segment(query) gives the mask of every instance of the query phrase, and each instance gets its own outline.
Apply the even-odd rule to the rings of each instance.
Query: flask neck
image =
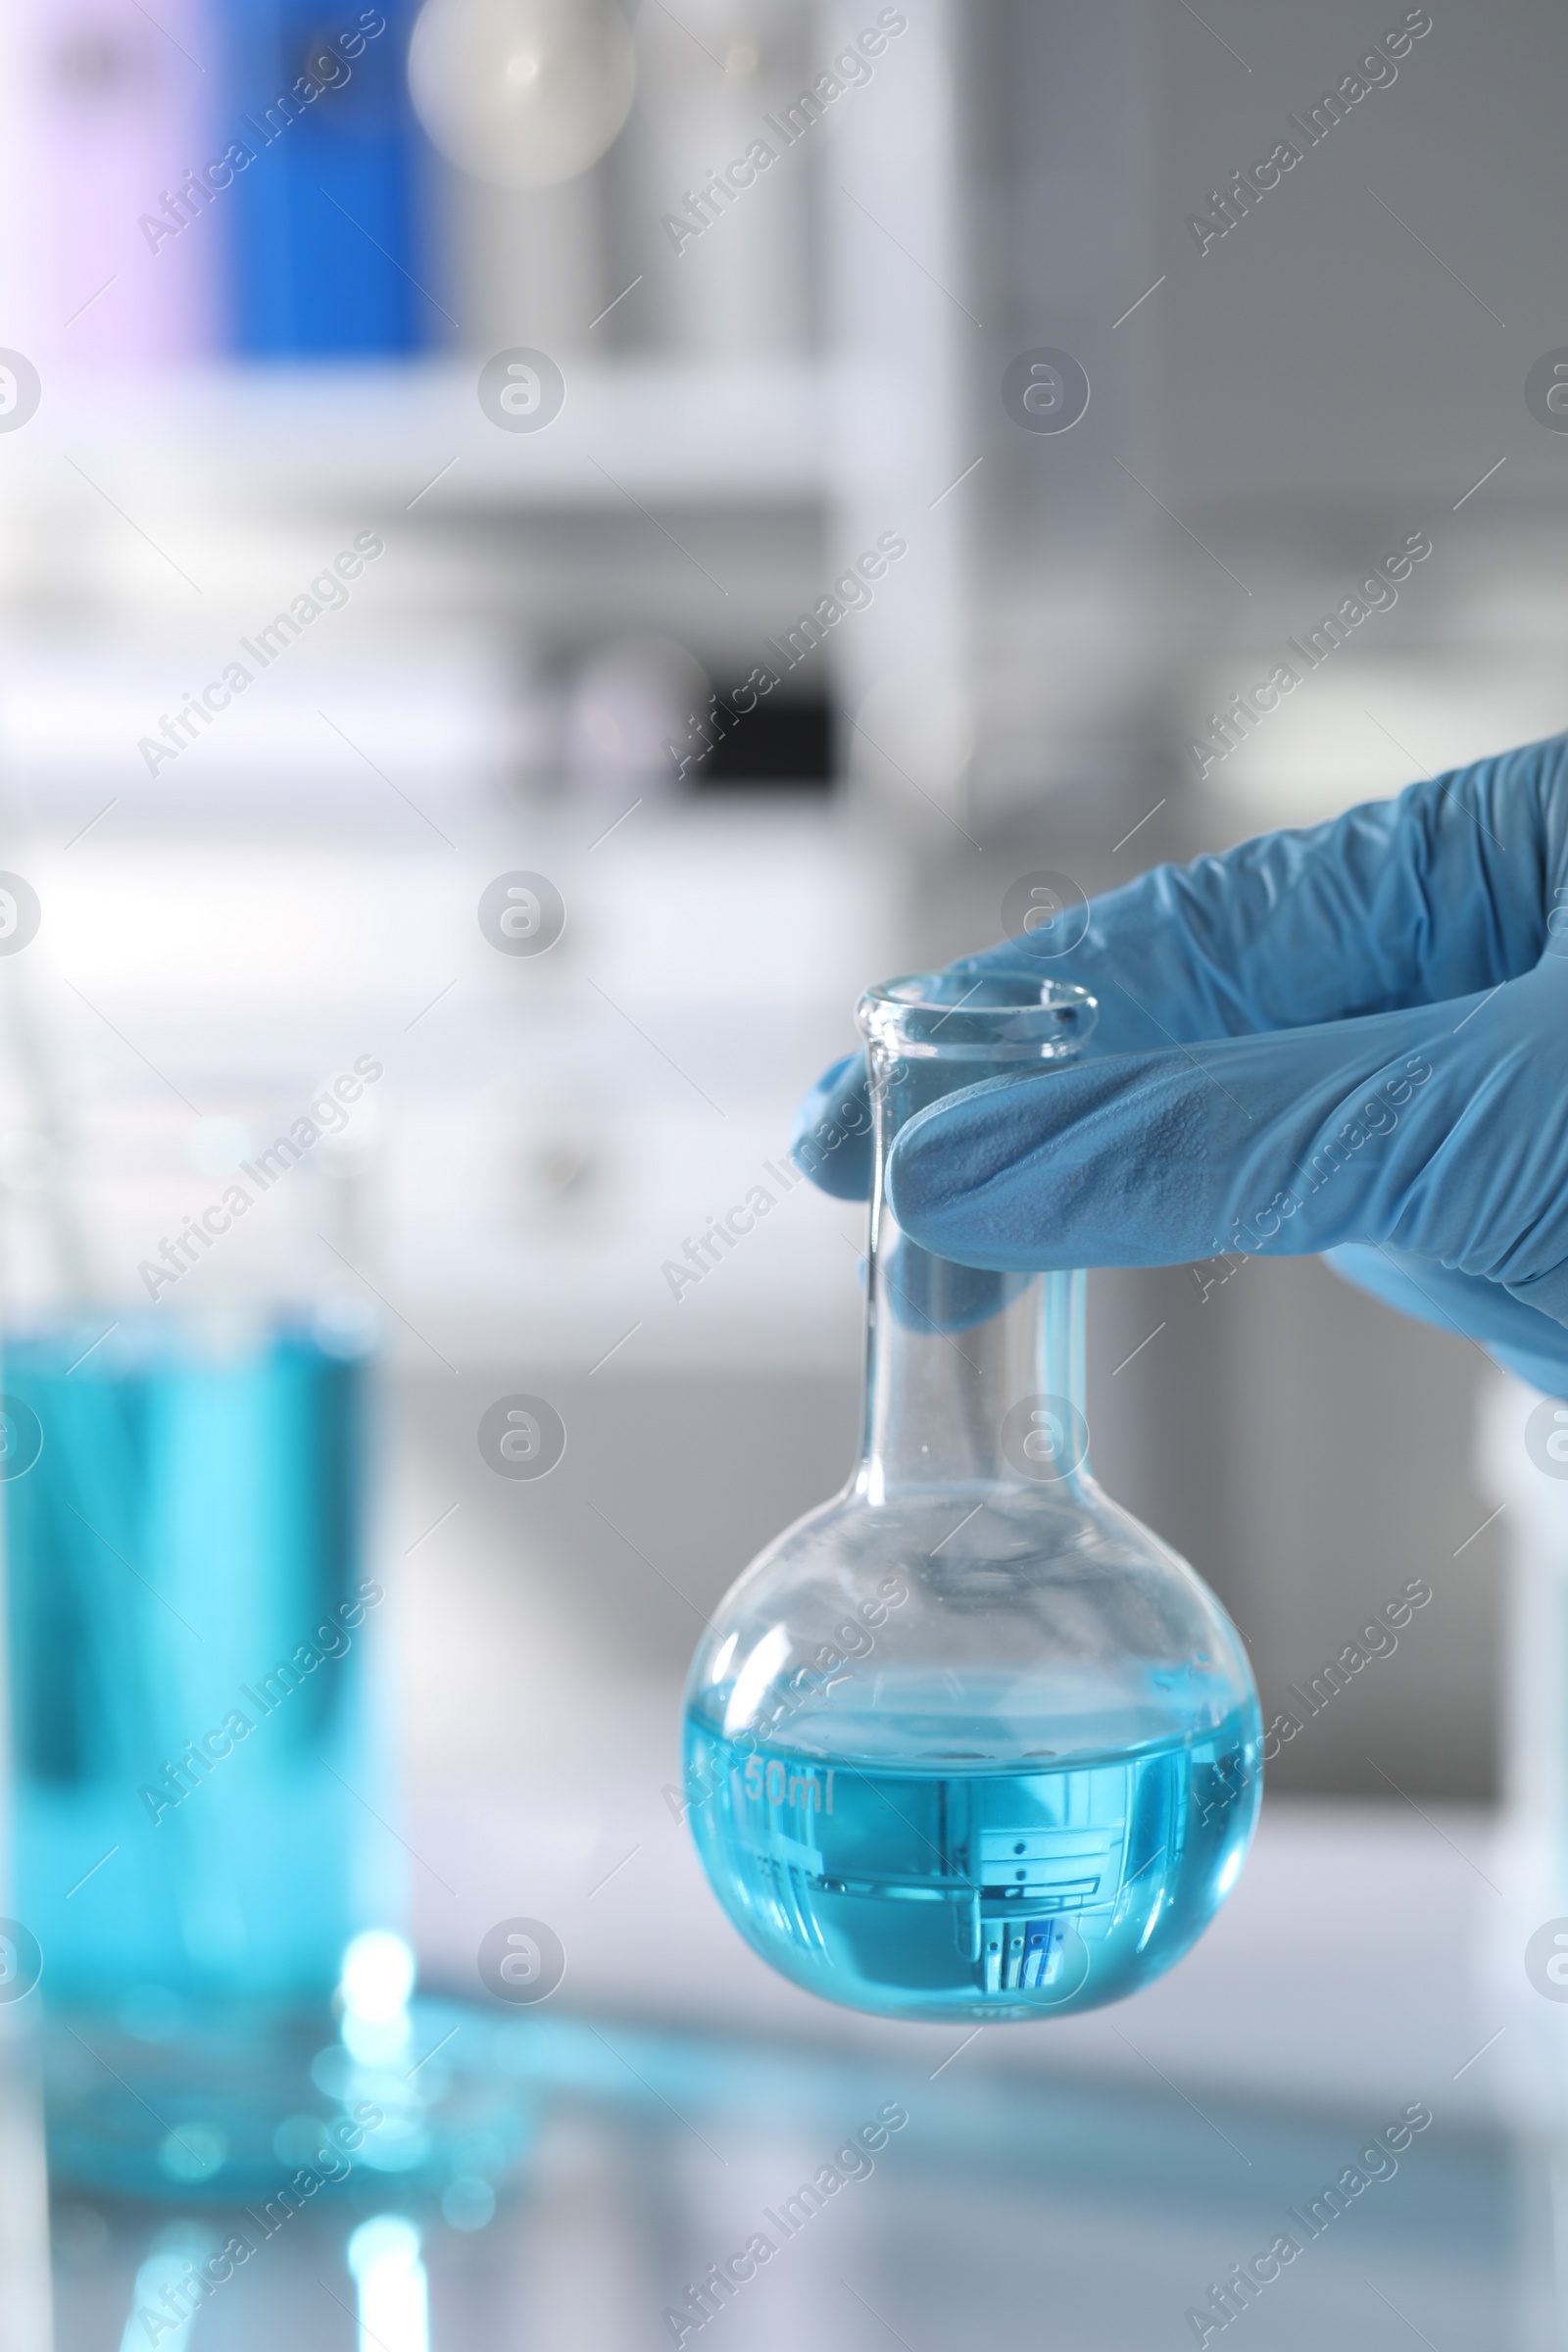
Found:
[[[867,1040],[875,1146],[867,1274],[868,1321],[862,1450],[856,1487],[873,1505],[924,1487],[1069,1491],[1088,1477],[1088,1433],[1084,1413],[1084,1277],[1082,1272],[1005,1273],[967,1268],[923,1250],[899,1228],[885,1182],[893,1141],[907,1119],[949,1092],[1000,1075],[995,1060],[946,1055],[939,1061],[910,1061],[874,1034]],[[1014,1072],[1020,1083],[1051,1083],[1039,1066]]]

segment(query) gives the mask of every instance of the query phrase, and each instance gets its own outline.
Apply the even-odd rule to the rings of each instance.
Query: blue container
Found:
[[[264,358],[375,358],[411,353],[432,340],[442,316],[422,286],[430,282],[420,249],[419,171],[421,140],[407,90],[406,60],[413,9],[401,0],[361,8],[349,0],[334,14],[302,0],[226,0],[221,13],[227,93],[223,114],[236,174],[223,199],[229,243],[231,344],[242,355]]]
[[[44,2000],[120,2017],[194,2017],[203,2005],[324,2006],[350,1936],[400,1917],[401,1882],[392,1838],[368,1813],[388,1814],[366,1662],[383,1593],[367,1567],[364,1523],[367,1364],[329,1350],[306,1328],[257,1330],[220,1343],[177,1325],[122,1325],[88,1354],[93,1326],[12,1340],[4,1352],[0,1478],[6,1544],[15,1823],[10,1909],[41,1947]]]

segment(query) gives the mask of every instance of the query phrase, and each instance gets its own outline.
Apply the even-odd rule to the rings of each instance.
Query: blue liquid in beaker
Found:
[[[1251,1704],[1213,1728],[1118,1745],[1076,1745],[1069,1759],[1031,1756],[987,1768],[996,1718],[983,1710],[943,1721],[942,1755],[903,1764],[867,1752],[878,1740],[856,1740],[840,1755],[727,1740],[695,1711],[687,1716],[687,1783],[691,1825],[709,1877],[736,1927],[769,1963],[800,1984],[842,2005],[912,2018],[1062,2016],[1123,1997],[1164,1973],[1200,1936],[1233,1884],[1252,1831],[1261,1789],[1261,1717]],[[888,1702],[885,1738],[908,1707]]]
[[[93,1326],[14,1340],[4,1349],[3,1390],[35,1417],[43,1446],[31,1467],[4,1481],[15,1818],[11,1910],[42,1946],[45,1999],[129,2011],[170,2031],[190,2001],[326,2000],[350,1936],[399,1910],[383,1834],[367,1820],[361,1797],[385,1809],[372,1776],[363,1658],[379,1596],[361,1550],[365,1364],[322,1348],[308,1330],[264,1330],[224,1347],[132,1325],[91,1348]]]

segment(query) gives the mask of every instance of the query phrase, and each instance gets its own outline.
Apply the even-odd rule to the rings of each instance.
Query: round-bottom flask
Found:
[[[1082,1274],[983,1272],[933,1256],[899,1231],[885,1185],[891,1143],[906,1119],[955,1089],[990,1080],[1043,1082],[1087,1040],[1096,1006],[1083,990],[1032,976],[929,974],[888,983],[861,1000],[876,1145],[870,1226],[863,1452],[848,1488],[768,1545],[728,1593],[693,1664],[686,1698],[686,1778],[690,1819],[705,1870],[728,1916],[753,1947],[796,1984],[846,2006],[903,2018],[1004,2020],[1069,2014],[1136,1992],[1190,1949],[1236,1881],[1255,1821],[1261,1787],[1261,1723],[1254,1684],[1235,1628],[1195,1572],[1094,1483],[1083,1410]]]

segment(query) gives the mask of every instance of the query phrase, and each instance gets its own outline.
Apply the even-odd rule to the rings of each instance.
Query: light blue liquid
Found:
[[[363,1666],[379,1609],[366,1594],[361,1522],[365,1367],[320,1348],[307,1331],[261,1331],[228,1349],[198,1349],[178,1334],[124,1329],[82,1357],[100,1326],[13,1341],[5,1349],[0,1388],[36,1415],[44,1443],[32,1467],[0,1483],[6,1541],[15,1823],[9,1910],[42,1946],[44,2000],[91,2007],[167,2038],[206,2003],[325,2002],[349,1936],[397,1913],[398,1874],[385,1861],[391,1842],[360,1802],[387,1809],[372,1767]],[[185,1793],[163,1773],[184,1761]]]
[[[799,1984],[842,2005],[907,2018],[1022,2018],[1070,2014],[1127,1996],[1164,1972],[1195,1942],[1235,1882],[1255,1819],[1261,1787],[1261,1717],[1251,1704],[1213,1729],[1124,1747],[989,1769],[982,1760],[995,1730],[989,1719],[950,1718],[945,1731],[948,1770],[725,1740],[695,1709],[687,1718],[688,1815],[708,1876],[735,1927],[769,1963]],[[896,1737],[896,1721],[884,1723],[882,1745]]]

